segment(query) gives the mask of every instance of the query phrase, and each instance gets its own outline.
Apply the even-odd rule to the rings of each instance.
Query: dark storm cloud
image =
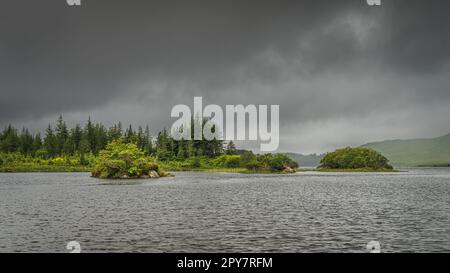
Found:
[[[327,122],[335,118],[369,117],[377,112],[381,115],[396,116],[400,110],[404,114],[412,108],[436,109],[436,103],[446,106],[450,99],[448,72],[450,20],[446,15],[450,5],[447,1],[418,1],[384,0],[381,7],[369,7],[364,0],[334,1],[243,1],[239,0],[139,1],[84,0],[81,7],[68,7],[64,0],[44,1],[0,0],[0,123],[40,121],[60,113],[72,115],[74,120],[88,115],[105,122],[121,119],[126,121],[149,122],[157,127],[168,126],[171,106],[177,103],[191,104],[193,95],[203,95],[208,103],[222,104],[229,103],[280,104],[282,125],[287,127],[314,122]]]
[[[162,77],[170,80],[187,79],[193,82],[205,81],[211,77],[216,79],[216,83],[234,67],[242,63],[260,50],[271,47],[284,51],[292,49],[299,34],[330,16],[337,10],[323,3],[314,5],[291,1],[274,5],[261,1],[84,1],[82,8],[70,8],[62,1],[1,1],[1,40],[3,57],[1,72],[3,110],[0,115],[9,119],[32,112],[36,114],[55,111],[93,107],[131,90],[123,90],[124,85],[140,77],[155,79]]]

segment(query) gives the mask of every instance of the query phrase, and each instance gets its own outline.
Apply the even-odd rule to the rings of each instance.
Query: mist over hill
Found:
[[[402,166],[450,166],[450,134],[435,138],[421,139],[399,140],[389,140],[378,142],[369,143],[362,146],[363,147],[371,148],[387,157],[393,165]]]
[[[391,164],[397,166],[425,167],[430,166],[450,166],[450,134],[435,138],[414,139],[404,140],[399,139],[395,140],[388,140],[377,142],[368,143],[360,146],[373,149],[388,158]],[[309,167],[318,166],[325,154],[311,154],[307,155],[296,153],[286,153],[286,155],[297,162],[300,166]]]

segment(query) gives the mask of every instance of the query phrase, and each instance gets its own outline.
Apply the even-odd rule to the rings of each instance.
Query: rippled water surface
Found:
[[[384,252],[450,252],[450,169],[411,169],[406,172],[385,174],[331,173],[300,173],[293,175],[258,175],[203,173],[176,173],[176,177],[151,180],[140,180],[127,185],[113,185],[91,178],[86,174],[0,174],[0,252],[67,252],[66,243],[73,240],[80,242],[83,252],[211,252],[225,252],[229,251],[252,252],[363,252],[369,241],[378,240]]]

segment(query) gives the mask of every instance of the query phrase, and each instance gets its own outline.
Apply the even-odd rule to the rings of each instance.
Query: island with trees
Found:
[[[43,136],[39,133],[32,134],[28,129],[23,128],[20,132],[10,124],[0,134],[0,172],[92,172],[93,177],[106,178],[141,178],[162,176],[167,175],[166,171],[196,171],[258,173],[294,173],[298,167],[297,163],[284,154],[255,154],[250,151],[237,150],[233,142],[226,142],[217,139],[209,140],[176,140],[165,130],[159,132],[156,136],[152,136],[148,126],[144,128],[139,126],[136,131],[131,125],[124,130],[120,122],[108,128],[100,123],[93,123],[89,118],[84,126],[77,124],[70,129],[60,115],[54,126],[48,125]]]
[[[374,150],[367,148],[360,147],[356,148],[349,148],[339,149],[333,152],[327,154],[322,158],[320,166],[319,165],[318,170],[323,171],[333,171],[368,172],[387,172],[394,171],[394,168],[388,164],[388,159],[379,153]]]

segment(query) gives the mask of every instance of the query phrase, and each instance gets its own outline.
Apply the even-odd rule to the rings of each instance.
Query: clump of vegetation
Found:
[[[240,155],[228,154],[223,154],[213,159],[212,160],[212,166],[218,168],[236,168],[243,167],[241,163],[241,157]]]
[[[298,167],[298,163],[294,161],[284,154],[269,154],[255,155],[250,152],[246,152],[241,155],[241,164],[246,168],[251,171],[268,172],[289,172],[287,173],[294,172]]]
[[[89,172],[95,159],[92,155],[88,155],[84,156],[82,162],[80,156],[61,156],[53,158],[46,158],[42,156],[36,156],[24,155],[16,152],[14,153],[4,153],[0,152],[0,172]]]
[[[366,148],[346,148],[342,149],[339,149],[334,152],[329,153],[321,160],[321,164],[318,168],[327,169],[356,169],[385,170],[393,170],[392,166],[388,164],[388,159],[374,150]]]
[[[237,154],[223,154],[212,159],[204,158],[196,158],[199,163],[196,167],[189,163],[181,163],[181,165],[190,168],[208,170],[227,170],[225,169],[236,170],[246,172],[295,172],[299,165],[284,154],[255,154],[250,151],[246,151],[239,155]]]
[[[165,161],[160,161],[161,165],[166,169],[173,171],[189,171],[193,170],[212,171],[220,171],[243,172],[282,173],[280,172],[291,173],[295,172],[298,167],[298,163],[292,160],[284,154],[263,154],[261,155],[255,154],[250,151],[246,151],[241,154],[223,154],[213,158],[209,158],[204,156],[198,157],[194,157],[183,160]]]
[[[92,171],[92,176],[100,178],[108,178],[112,179],[123,178],[141,178],[158,177],[166,175],[160,169],[155,159],[149,156],[145,156],[143,151],[135,144],[131,143],[124,143],[120,141],[113,141],[107,145],[105,149],[101,151],[96,159],[95,167]]]

